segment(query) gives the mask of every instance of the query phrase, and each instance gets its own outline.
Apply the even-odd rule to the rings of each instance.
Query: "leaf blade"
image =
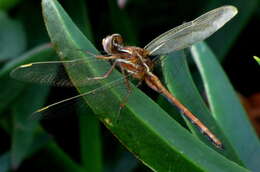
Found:
[[[199,69],[203,79],[209,102],[212,113],[218,124],[225,133],[237,154],[244,164],[251,170],[256,171],[260,168],[258,161],[260,153],[260,144],[258,139],[239,100],[236,94],[227,77],[216,60],[216,58],[213,53],[208,47],[205,43],[199,43],[191,47],[191,52],[196,63]],[[250,144],[248,144],[248,140],[250,140]],[[235,129],[239,128],[239,130]]]

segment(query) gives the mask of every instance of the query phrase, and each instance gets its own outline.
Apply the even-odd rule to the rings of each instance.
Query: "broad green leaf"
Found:
[[[162,65],[163,70],[166,84],[169,89],[182,103],[188,107],[191,111],[195,115],[220,139],[224,146],[225,150],[219,152],[224,155],[228,158],[238,163],[242,164],[229,142],[224,133],[220,128],[210,113],[207,107],[199,93],[193,81],[186,62],[184,52],[182,51],[178,51],[169,55],[166,59]],[[186,121],[190,129],[194,134],[196,136],[209,145],[213,148],[216,148],[212,144],[204,135],[200,133],[196,126],[192,125],[187,119]]]
[[[99,120],[93,116],[93,113],[89,107],[85,108],[78,107],[77,113],[79,118],[80,140],[81,162],[82,167],[86,171],[93,171],[97,172],[102,171],[102,145]],[[94,40],[88,14],[88,8],[86,8],[86,1],[82,0],[75,1],[65,1],[64,5],[70,15],[75,22],[75,23],[88,38],[93,41]]]
[[[208,100],[212,114],[216,122],[232,146],[235,151],[237,155],[246,167],[253,171],[258,171],[260,168],[259,160],[260,158],[260,145],[259,140],[253,129],[243,108],[240,102],[234,89],[230,83],[228,79],[223,70],[217,61],[215,56],[205,43],[199,43],[191,48],[191,52],[201,74],[202,78],[204,82],[204,86],[206,91]]]
[[[109,97],[104,97],[96,91],[94,96],[84,97],[85,100],[90,106],[97,116],[106,126],[120,141],[125,146],[139,159],[150,168],[155,171],[247,171],[247,170],[219,154],[191,135],[187,130],[182,127],[165,113],[162,109],[149,98],[137,89],[133,88],[133,92],[130,96],[126,105],[122,110],[120,115],[117,120],[116,112],[112,111],[116,103],[122,101],[121,96],[122,90],[116,88],[108,90],[105,94]],[[89,58],[87,54],[77,51],[77,49],[85,49],[90,52],[97,53],[97,51],[89,41],[84,36],[75,25],[56,0],[42,0],[43,14],[48,32],[53,43],[59,55],[64,59]],[[102,75],[109,64],[105,63],[98,65],[94,63],[86,64],[86,73],[79,73],[76,75],[67,70],[72,81],[89,73],[90,71],[97,76]],[[111,79],[121,77],[116,71],[111,77]],[[88,88],[77,88],[81,94]],[[107,83],[101,81],[101,85]],[[102,100],[98,100],[99,95]],[[205,154],[208,157],[205,159]]]
[[[1,23],[0,28],[0,40],[1,44],[0,49],[0,62],[4,60],[5,60],[16,57],[22,53],[25,50],[26,46],[26,37],[23,25],[22,24],[22,23],[16,20],[10,19],[7,15],[7,13],[0,11],[0,19]]]

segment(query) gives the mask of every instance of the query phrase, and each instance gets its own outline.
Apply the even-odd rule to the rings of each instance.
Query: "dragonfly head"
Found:
[[[123,39],[121,35],[119,34],[113,34],[108,36],[104,38],[103,38],[102,42],[103,48],[104,49],[106,53],[111,54],[118,53],[120,49],[124,46],[123,41]]]

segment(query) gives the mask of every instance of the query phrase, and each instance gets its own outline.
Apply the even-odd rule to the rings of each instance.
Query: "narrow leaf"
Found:
[[[246,167],[253,171],[258,171],[260,168],[259,160],[260,158],[260,145],[259,140],[255,133],[252,126],[249,121],[247,115],[242,106],[234,89],[230,83],[226,75],[221,67],[217,61],[215,56],[205,43],[199,43],[191,47],[191,52],[201,74],[204,84],[211,111],[218,125],[224,133],[239,157]]]
[[[226,149],[221,151],[215,149],[230,159],[238,163],[242,164],[229,142],[224,133],[220,128],[210,113],[206,105],[196,87],[192,79],[185,57],[184,53],[182,51],[178,51],[169,55],[166,59],[162,65],[164,74],[165,80],[170,91],[184,104],[189,108],[191,112],[192,112],[218,137],[223,144]],[[216,147],[202,134],[201,134],[197,127],[193,125],[190,121],[186,120],[187,123],[192,132],[203,141],[213,148]]]

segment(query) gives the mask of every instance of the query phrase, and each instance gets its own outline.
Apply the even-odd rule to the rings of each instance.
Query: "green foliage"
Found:
[[[0,10],[7,10],[13,7],[18,4],[20,0],[1,0],[0,3]]]
[[[84,97],[83,107],[77,107],[73,112],[78,114],[79,126],[78,145],[73,145],[73,150],[79,150],[79,161],[68,151],[41,126],[38,121],[28,120],[32,112],[46,104],[48,95],[50,95],[49,87],[18,82],[9,77],[9,73],[16,67],[23,64],[40,61],[57,60],[56,52],[60,58],[68,60],[93,58],[89,54],[78,50],[99,54],[99,52],[92,43],[96,40],[100,43],[100,39],[107,34],[115,32],[121,33],[131,45],[137,45],[141,32],[137,29],[148,26],[154,23],[159,26],[162,18],[155,18],[161,13],[154,10],[149,19],[147,9],[143,8],[149,4],[151,8],[160,9],[168,8],[168,4],[145,1],[129,1],[130,9],[119,9],[114,1],[110,1],[106,4],[110,11],[103,16],[99,9],[92,9],[90,4],[82,0],[72,1],[62,1],[62,6],[55,0],[42,0],[43,19],[52,43],[45,43],[47,39],[43,26],[39,22],[40,15],[30,16],[34,27],[29,27],[28,14],[36,9],[33,4],[26,2],[19,2],[25,4],[19,11],[19,16],[10,18],[7,12],[0,12],[0,21],[6,23],[0,26],[0,37],[1,41],[0,62],[10,59],[9,61],[1,64],[0,73],[0,124],[1,130],[10,135],[10,146],[6,149],[1,148],[0,163],[0,172],[18,169],[24,165],[24,159],[35,163],[34,156],[46,152],[52,159],[42,158],[46,161],[52,161],[63,171],[121,171],[139,171],[143,171],[144,165],[153,171],[247,171],[257,171],[260,167],[258,162],[260,154],[260,143],[248,120],[235,92],[216,58],[223,59],[255,10],[256,1],[252,0],[246,4],[241,0],[235,2],[239,10],[239,16],[218,33],[209,39],[210,49],[205,42],[193,45],[190,51],[201,77],[209,107],[199,92],[196,83],[200,82],[200,78],[192,77],[183,51],[173,53],[163,60],[161,67],[165,83],[169,90],[215,133],[225,146],[224,150],[217,149],[187,120],[180,118],[176,121],[175,116],[182,115],[164,100],[160,100],[158,104],[132,84],[133,90],[119,116],[118,107],[126,93],[122,86],[115,86],[101,92],[95,92]],[[79,73],[67,68],[67,72],[72,82],[87,75],[100,76],[111,66],[107,63],[97,63],[91,61],[83,64],[86,69]],[[120,143],[138,159],[139,163],[133,157],[121,152],[121,147],[117,145],[107,154],[106,144],[112,142],[102,135],[105,129],[101,127],[100,120]],[[225,4],[215,1],[210,2],[198,2],[200,14],[210,9]],[[96,84],[101,86],[121,77],[120,73],[115,70],[110,78]],[[138,17],[137,8],[142,8],[146,14],[147,21],[142,20],[143,15]],[[94,88],[85,86],[76,88],[79,93],[84,93]],[[2,8],[9,9],[17,3],[11,0],[9,5]],[[184,19],[177,14],[182,12],[176,8],[175,18]],[[70,137],[63,137],[63,141],[70,142]],[[34,47],[24,53],[25,47]],[[108,18],[108,22],[103,21],[104,17]],[[46,169],[52,168],[47,163]],[[174,21],[170,16],[167,20]],[[157,34],[148,33],[153,37]],[[190,13],[189,6],[186,13]],[[92,22],[93,15],[96,22]],[[69,130],[72,126],[66,126]],[[99,10],[100,16],[96,15]],[[24,8],[27,4],[29,8]],[[228,42],[223,43],[223,39]],[[216,56],[212,51],[216,52]]]
[[[2,11],[0,11],[0,19],[1,23],[0,28],[0,40],[1,44],[0,51],[0,62],[4,60],[6,60],[10,58],[13,58],[19,55],[25,50],[26,46],[26,38],[23,26],[20,21],[10,19],[6,13]]]
[[[253,56],[253,57],[256,61],[259,65],[260,63],[260,58],[256,56]]]

